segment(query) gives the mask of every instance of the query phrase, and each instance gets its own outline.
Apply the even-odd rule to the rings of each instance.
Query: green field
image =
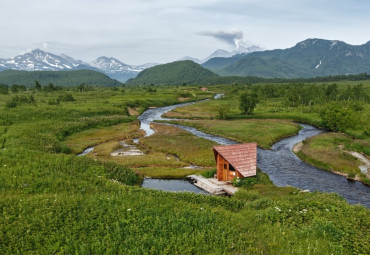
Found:
[[[298,133],[300,129],[299,125],[290,121],[280,120],[273,120],[269,119],[263,120],[257,119],[250,119],[248,120],[201,120],[179,121],[169,121],[173,123],[192,126],[204,132],[224,137],[243,143],[257,142],[258,146],[267,149],[269,149],[271,145],[285,137],[291,136]]]
[[[359,167],[364,164],[364,163],[348,153],[350,151],[364,151],[369,157],[370,153],[370,143],[362,140],[351,139],[351,138],[342,134],[334,133],[326,133],[311,138],[304,142],[302,148],[297,154],[304,160],[309,163],[317,166],[322,169],[338,172],[345,174],[347,177],[360,179],[365,183],[370,184],[369,175],[361,174]]]
[[[266,176],[257,181],[256,185],[244,186],[232,197],[221,197],[183,193],[173,193],[142,189],[140,185],[143,176],[158,176],[179,178],[194,172],[206,172],[213,169],[211,147],[213,143],[198,138],[172,127],[157,125],[158,134],[144,139],[137,147],[147,154],[140,158],[111,157],[110,153],[118,147],[118,142],[124,140],[128,143],[140,134],[136,117],[129,114],[129,108],[141,113],[150,106],[162,106],[184,101],[192,101],[211,97],[213,93],[201,92],[199,86],[159,87],[143,86],[130,88],[123,87],[113,89],[90,87],[85,92],[73,87],[52,92],[27,90],[16,93],[0,94],[0,254],[224,254],[370,254],[370,210],[360,205],[350,205],[338,195],[316,192],[303,194],[293,187],[279,188],[271,184]],[[193,121],[198,126],[241,141],[258,140],[266,148],[282,137],[296,133],[299,127],[290,121],[257,119],[253,118],[234,120],[207,120]],[[78,157],[76,153],[91,145],[98,145],[90,156]],[[230,93],[236,87],[229,86],[212,88],[216,92]],[[200,170],[184,169],[190,162],[206,167]],[[57,101],[59,97],[69,93],[73,96],[74,101]],[[14,96],[19,96],[16,107],[7,107]],[[193,153],[186,150],[184,145],[193,147]],[[277,98],[272,100],[275,105],[282,99]],[[246,88],[240,87],[235,95]],[[365,134],[359,128],[356,133]],[[28,100],[32,94],[34,101]],[[242,116],[235,112],[234,117]]]

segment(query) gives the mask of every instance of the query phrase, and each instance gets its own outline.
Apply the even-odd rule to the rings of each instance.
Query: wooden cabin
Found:
[[[213,147],[214,154],[217,165],[217,177],[218,181],[232,181],[236,177],[242,178],[254,176],[256,175],[257,163],[257,143],[247,143],[245,144],[226,145],[216,146]]]

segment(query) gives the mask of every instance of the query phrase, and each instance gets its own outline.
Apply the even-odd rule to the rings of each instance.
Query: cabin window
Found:
[[[228,169],[227,166],[227,164],[224,164],[224,169]]]
[[[229,170],[231,171],[235,171],[234,167],[230,164],[229,165]]]

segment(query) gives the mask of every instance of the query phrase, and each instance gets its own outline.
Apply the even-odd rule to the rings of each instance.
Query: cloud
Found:
[[[215,32],[211,31],[205,31],[197,33],[198,34],[204,36],[208,36],[213,37],[219,40],[227,43],[234,46],[234,45],[238,48],[242,42],[244,36],[242,31],[241,31],[234,29],[228,32],[222,31]]]

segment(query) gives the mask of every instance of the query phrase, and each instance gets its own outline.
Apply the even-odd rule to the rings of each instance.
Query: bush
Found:
[[[17,102],[13,99],[10,100],[5,103],[5,107],[10,108],[15,108],[17,106]]]
[[[68,93],[63,95],[62,95],[58,97],[59,101],[62,102],[68,102],[75,101],[75,100],[72,95],[73,94]]]
[[[192,97],[192,94],[189,92],[181,92],[177,95],[180,97],[181,97],[185,98]]]
[[[13,93],[18,93],[20,91],[26,91],[26,87],[23,85],[18,85],[14,84],[10,86],[10,91]]]
[[[0,94],[2,94],[7,95],[9,92],[9,86],[4,84],[0,84]]]
[[[348,128],[355,129],[356,126],[358,126],[358,117],[355,111],[349,107],[345,107],[336,102],[334,103],[328,104],[320,113],[320,118],[321,116],[323,125],[331,130],[336,131],[344,131]]]
[[[207,171],[201,173],[201,175],[207,178],[213,178],[217,171],[218,170],[215,169]]]
[[[233,184],[236,188],[237,187],[249,188],[255,185],[255,184],[270,183],[270,181],[267,175],[262,173],[260,170],[257,170],[257,172],[256,176],[243,178],[243,179],[237,177],[235,179],[234,177]]]
[[[249,115],[251,115],[258,102],[258,97],[256,93],[250,93],[246,92],[241,95],[239,99],[240,107],[244,114]]]
[[[49,105],[59,105],[60,103],[60,99],[58,98],[56,99],[49,99],[48,102]]]
[[[108,162],[105,162],[104,165],[105,171],[107,175],[108,178],[111,179],[116,180],[124,184],[129,185],[135,185],[139,183],[140,181],[140,177],[136,174],[133,171],[133,170],[126,166]]]
[[[10,100],[5,103],[5,107],[9,108],[13,108],[17,106],[17,105],[24,104],[34,104],[35,102],[35,100],[33,96],[31,95],[28,97],[27,97],[23,95],[21,96],[15,96],[10,99]]]
[[[216,109],[217,111],[217,119],[224,120],[229,118],[230,111],[230,107],[227,105],[219,105],[219,107],[218,105]]]

